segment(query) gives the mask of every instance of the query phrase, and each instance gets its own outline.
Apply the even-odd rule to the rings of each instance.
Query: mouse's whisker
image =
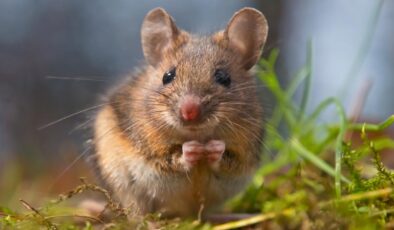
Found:
[[[234,128],[237,127],[242,130],[243,130],[247,133],[253,134],[255,138],[257,138],[257,136],[255,136],[255,134],[248,129],[246,128],[242,125],[236,122],[231,120],[226,116],[222,116],[218,115],[218,117],[222,119],[225,122],[221,123],[224,124],[229,130],[230,131],[235,135],[241,135],[246,142],[249,139],[245,136],[244,132],[239,132],[239,131]]]
[[[78,130],[80,130],[86,128],[88,125],[89,124],[96,118],[94,117],[92,117],[83,122],[79,124],[73,128],[68,132],[68,135],[70,135]]]
[[[232,92],[236,92],[245,90],[250,89],[254,89],[267,88],[267,86],[263,85],[247,85],[249,86],[238,87],[232,88],[234,89],[230,91]]]
[[[247,85],[254,85],[257,83],[253,80],[248,80],[250,81],[247,81],[240,83],[236,85],[235,84],[235,89],[237,87],[241,87]]]
[[[67,119],[83,113],[99,108],[108,104],[109,103],[105,103],[101,104],[89,107],[78,111],[65,116],[49,123],[41,126],[36,129],[38,130],[42,130],[58,123]]]
[[[45,76],[46,79],[53,80],[63,80],[78,81],[82,81],[99,82],[108,82],[108,80],[94,78],[80,77],[72,77],[56,76]]]
[[[252,125],[256,126],[261,123],[261,120],[260,120],[256,118],[251,117],[248,113],[243,111],[239,111],[231,110],[230,109],[226,111],[221,111],[227,115],[234,114],[234,112],[236,112],[240,114],[237,118],[241,119],[243,121]]]
[[[74,158],[74,160],[65,167],[54,180],[54,181],[48,188],[48,190],[51,190],[53,187],[76,163],[81,159],[91,150],[92,150],[93,146],[94,143],[90,143],[88,147],[86,147],[84,151]],[[112,127],[107,130],[100,136],[94,140],[96,142],[100,140],[113,131],[116,127]]]
[[[256,106],[252,103],[238,102],[226,101],[222,101],[218,104],[225,105],[238,105],[247,106],[254,107]]]
[[[168,97],[170,96],[164,93],[159,91],[160,90],[144,87],[140,87],[143,89],[147,90],[151,92],[153,92],[162,96],[166,98],[170,98]]]

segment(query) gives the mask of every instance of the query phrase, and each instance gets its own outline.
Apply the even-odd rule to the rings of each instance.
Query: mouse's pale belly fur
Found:
[[[137,208],[137,212],[143,214],[151,212],[160,212],[167,216],[186,216],[195,215],[203,205],[204,211],[209,210],[221,204],[227,199],[241,190],[249,180],[251,172],[235,176],[233,175],[220,175],[220,172],[213,172],[207,167],[200,165],[188,172],[169,174],[164,174],[157,171],[142,158],[141,155],[123,133],[116,123],[115,117],[111,107],[109,106],[101,110],[96,120],[95,127],[95,147],[97,164],[102,178],[110,188],[114,194],[124,207],[131,207],[133,212]]]

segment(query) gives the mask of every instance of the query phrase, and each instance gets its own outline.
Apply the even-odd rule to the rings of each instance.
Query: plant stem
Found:
[[[319,168],[328,174],[335,177],[337,172],[335,169],[334,169],[324,161],[313,153],[306,149],[297,139],[294,138],[290,140],[291,144],[291,145],[295,150],[298,153],[304,158],[310,161],[314,164]],[[346,183],[350,183],[350,181],[345,177],[341,175],[340,174],[340,179]]]
[[[278,212],[272,212],[263,214],[259,214],[253,217],[247,218],[237,221],[227,223],[219,225],[213,227],[213,230],[226,230],[244,227],[247,226],[265,221],[269,219],[272,219],[278,216],[290,216],[295,215],[295,210],[293,209],[285,209],[285,210]]]
[[[307,60],[306,67],[308,70],[308,74],[306,75],[304,88],[303,92],[302,97],[300,108],[299,116],[298,117],[299,121],[301,121],[305,114],[305,112],[307,104],[309,97],[311,85],[312,68],[313,52],[313,44],[312,40],[309,40],[308,44],[307,55]]]

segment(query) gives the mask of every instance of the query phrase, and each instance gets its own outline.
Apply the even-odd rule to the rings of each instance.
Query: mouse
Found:
[[[261,12],[253,8],[246,7],[236,11],[224,29],[207,36],[192,34],[177,27],[173,18],[163,8],[156,8],[147,13],[141,27],[141,42],[145,62],[127,76],[107,93],[104,100],[105,104],[94,117],[92,143],[94,151],[93,156],[98,177],[123,207],[130,208],[134,214],[141,215],[152,213],[159,213],[164,217],[194,217],[200,214],[204,215],[220,210],[225,201],[242,191],[260,165],[260,157],[264,133],[263,108],[258,92],[258,82],[253,73],[253,67],[258,61],[267,38],[268,28],[267,20]]]

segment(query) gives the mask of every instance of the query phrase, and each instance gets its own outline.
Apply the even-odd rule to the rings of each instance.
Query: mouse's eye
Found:
[[[163,85],[165,85],[171,82],[175,79],[176,75],[176,69],[175,67],[169,70],[170,71],[165,72],[162,79]]]
[[[221,69],[217,69],[214,74],[215,81],[220,84],[226,87],[229,87],[231,83],[230,75],[225,70]]]

